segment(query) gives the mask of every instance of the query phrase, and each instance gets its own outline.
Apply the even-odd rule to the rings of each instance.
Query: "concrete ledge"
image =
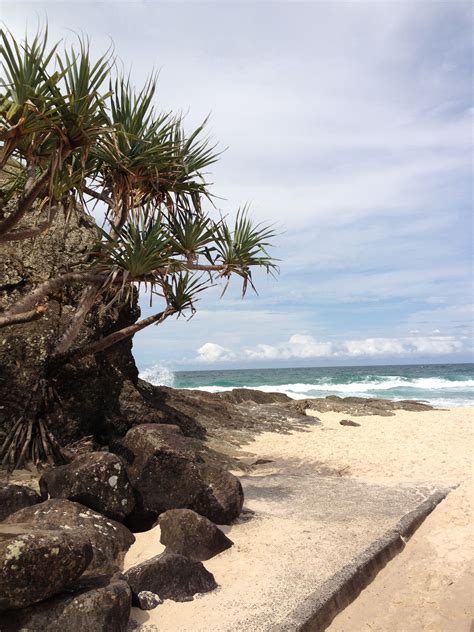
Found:
[[[361,591],[370,584],[380,570],[404,548],[406,542],[414,533],[426,518],[448,494],[451,489],[435,492],[415,509],[403,516],[394,528],[388,531],[353,560],[325,582],[316,592],[311,595],[280,624],[269,628],[273,632],[321,632],[326,629],[335,617],[339,613],[358,597]]]

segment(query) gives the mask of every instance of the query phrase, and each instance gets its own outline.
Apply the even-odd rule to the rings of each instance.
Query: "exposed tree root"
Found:
[[[11,469],[17,469],[23,466],[27,462],[31,461],[36,465],[47,462],[51,466],[67,462],[68,459],[65,453],[48,428],[45,420],[41,419],[31,419],[27,420],[19,419],[10,431],[0,449],[0,461],[2,465],[6,465]]]
[[[36,466],[43,463],[47,463],[51,466],[69,462],[68,451],[63,449],[59,444],[48,426],[47,413],[53,402],[60,403],[60,400],[54,390],[46,386],[45,380],[40,379],[32,390],[22,415],[12,427],[0,448],[0,464],[6,466],[10,469],[19,469],[28,462],[32,462]]]

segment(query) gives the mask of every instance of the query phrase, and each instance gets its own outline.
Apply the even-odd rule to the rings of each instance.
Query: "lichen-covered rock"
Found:
[[[159,516],[160,534],[160,542],[166,546],[166,550],[195,560],[204,561],[209,559],[231,547],[233,543],[216,525],[206,518],[191,510],[183,509],[174,509],[165,512]]]
[[[6,518],[9,515],[25,507],[31,506],[41,502],[44,500],[39,494],[29,487],[21,485],[11,484],[0,487],[0,522]]]
[[[214,577],[199,561],[191,560],[183,556],[169,552],[165,552],[130,569],[125,573],[125,577],[131,588],[134,595],[138,595],[141,591],[149,591],[155,593],[162,599],[171,599],[175,601],[186,601],[197,593],[209,592],[217,587]]]
[[[34,531],[24,534],[25,528],[19,528],[19,534],[0,540],[0,610],[23,608],[43,600],[58,593],[65,587],[82,575],[92,559],[92,547],[86,536],[78,530],[64,531]]]
[[[199,475],[203,484],[203,490],[197,497],[191,508],[208,519],[217,524],[229,524],[239,516],[242,510],[244,499],[242,485],[237,477],[219,467],[207,464],[201,464],[197,466]]]
[[[50,499],[40,504],[23,509],[10,515],[3,524],[26,523],[30,524],[32,530],[57,529],[68,531],[78,530],[92,543],[93,556],[89,566],[90,571],[97,569],[104,573],[106,569],[118,568],[121,564],[124,554],[135,540],[133,534],[122,524],[106,517],[72,501],[61,499]]]
[[[129,621],[131,605],[131,592],[127,582],[118,576],[113,577],[103,576],[87,576],[80,579],[60,594],[38,604],[21,610],[3,612],[0,629],[3,632],[125,632]]]
[[[135,502],[133,492],[122,460],[114,454],[103,452],[91,452],[83,455],[66,465],[54,468],[44,473],[40,480],[40,487],[43,494],[48,495],[52,498],[63,498],[77,502],[113,519],[121,521],[133,510]]]
[[[136,605],[143,610],[150,610],[155,608],[164,601],[156,594],[152,592],[148,591],[142,591],[135,596],[132,601],[132,605]]]

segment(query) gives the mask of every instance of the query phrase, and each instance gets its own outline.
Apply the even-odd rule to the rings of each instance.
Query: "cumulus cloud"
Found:
[[[333,342],[318,341],[312,335],[295,334],[290,337],[288,341],[273,345],[265,344],[258,344],[250,348],[245,348],[238,352],[234,352],[219,345],[209,342],[198,349],[197,361],[209,363],[238,360],[258,361],[267,360],[297,360],[327,358],[387,357],[400,356],[433,355],[444,355],[464,351],[464,340],[453,336],[443,336],[439,335],[392,338],[383,337]]]
[[[233,354],[229,350],[216,343],[207,342],[198,349],[198,355],[197,360],[201,362],[209,363],[233,359]]]

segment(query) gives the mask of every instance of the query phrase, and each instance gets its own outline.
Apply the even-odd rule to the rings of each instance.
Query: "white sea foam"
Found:
[[[173,387],[175,382],[175,377],[173,372],[169,368],[158,365],[154,365],[140,372],[139,376],[140,378],[149,382],[154,385],[159,386],[166,386]]]

